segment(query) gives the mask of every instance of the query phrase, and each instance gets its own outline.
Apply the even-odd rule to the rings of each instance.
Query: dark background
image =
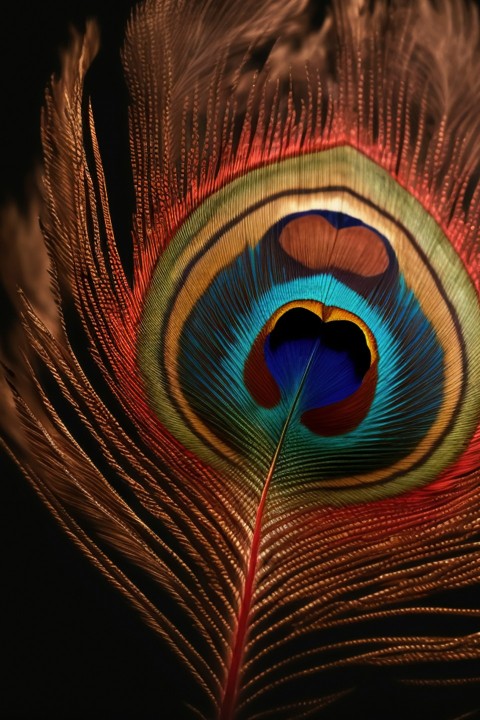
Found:
[[[3,668],[0,696],[0,717],[5,718],[173,718],[181,718],[182,681],[164,647],[116,592],[67,539],[13,464],[0,454],[1,501],[0,510],[0,536],[2,552],[2,592],[0,654]],[[39,121],[44,89],[52,72],[59,71],[59,48],[68,44],[70,24],[81,28],[86,16],[97,16],[102,30],[102,48],[89,81],[114,203],[114,221],[118,236],[128,238],[133,202],[130,183],[126,118],[127,94],[122,80],[119,53],[124,26],[133,3],[129,0],[93,0],[59,3],[17,1],[0,20],[1,84],[0,201],[13,199],[22,206],[28,194],[30,172],[40,158]],[[330,714],[331,719],[362,718],[372,720],[431,718],[435,720],[453,720],[480,706],[480,688],[422,691],[406,690],[392,681],[390,675],[376,670],[353,673],[351,680],[364,686],[353,702],[346,702]],[[2,298],[1,316],[9,313],[6,301]],[[467,716],[480,717],[480,711]],[[468,600],[479,599],[471,593]]]
[[[1,572],[0,653],[1,665],[0,718],[141,718],[176,717],[182,689],[161,644],[130,607],[69,541],[16,468],[0,451],[1,502],[0,507]],[[41,106],[49,77],[60,70],[59,49],[68,46],[71,26],[82,29],[86,17],[97,16],[102,30],[102,48],[95,62],[95,75],[89,80],[102,126],[106,128],[102,148],[107,155],[110,176],[118,178],[114,186],[116,221],[121,234],[128,236],[133,203],[129,174],[128,143],[126,120],[127,95],[122,78],[119,50],[126,22],[133,4],[130,0],[16,1],[0,19],[1,84],[0,193],[1,203],[12,200],[26,208],[33,166],[41,159],[39,132]],[[2,296],[0,319],[2,326],[10,308]],[[96,86],[103,86],[103,93],[96,92]]]

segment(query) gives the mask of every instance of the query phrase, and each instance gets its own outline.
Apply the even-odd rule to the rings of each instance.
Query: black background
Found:
[[[161,644],[126,603],[65,536],[13,464],[0,453],[1,483],[0,525],[2,556],[2,596],[0,649],[1,665],[0,718],[141,718],[176,717],[182,689]],[[108,155],[111,177],[125,176],[126,183],[115,182],[117,225],[128,236],[133,200],[128,173],[128,139],[126,125],[126,91],[123,85],[119,53],[124,27],[133,4],[130,0],[92,0],[60,3],[49,1],[15,2],[0,19],[2,68],[1,109],[0,195],[3,203],[12,199],[25,208],[33,166],[41,157],[39,133],[41,108],[45,89],[51,75],[60,71],[59,49],[68,46],[71,26],[81,30],[86,17],[96,16],[102,29],[102,49],[95,63],[95,77],[91,82],[93,93],[97,82],[105,90],[97,94],[96,104],[101,121],[108,129],[102,148]],[[2,322],[8,310],[4,300],[1,314]]]
[[[0,718],[181,718],[182,680],[164,647],[116,592],[67,539],[12,463],[0,454],[1,481],[0,536],[2,552],[2,593],[0,652],[3,667],[0,697]],[[114,221],[119,234],[127,236],[133,201],[129,180],[126,111],[127,97],[121,75],[119,52],[124,26],[133,3],[129,0],[92,0],[60,3],[16,1],[1,17],[1,72],[0,195],[2,202],[12,198],[22,205],[28,194],[29,174],[40,156],[39,119],[44,90],[51,73],[59,70],[58,49],[68,44],[70,24],[81,28],[86,16],[97,16],[102,30],[102,49],[96,63],[96,77],[90,81],[100,124],[100,131],[115,203]],[[452,719],[480,706],[480,687],[448,691],[438,690],[418,693],[401,688],[379,671],[366,672],[359,681],[364,687],[352,702],[343,703],[329,717],[386,720],[390,718],[413,718]],[[469,596],[478,605],[478,593]],[[360,676],[354,674],[351,679],[358,682]]]

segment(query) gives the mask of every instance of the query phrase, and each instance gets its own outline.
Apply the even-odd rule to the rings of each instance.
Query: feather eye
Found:
[[[479,380],[476,334],[479,320],[475,290],[450,245],[419,204],[372,164],[351,149],[341,148],[282,163],[256,172],[257,194],[248,175],[225,188],[235,205],[222,209],[222,190],[214,194],[214,211],[205,200],[161,256],[147,294],[138,350],[139,361],[151,400],[165,426],[208,462],[225,470],[228,461],[256,483],[266,474],[288,414],[293,412],[276,476],[278,484],[297,485],[292,500],[301,503],[303,492],[315,491],[324,502],[356,502],[381,498],[431,481],[462,452],[455,424],[471,436],[478,418],[475,392],[462,399],[458,379],[468,364],[472,388]],[[373,207],[369,183],[385,186],[374,194],[382,210]],[[393,219],[391,207],[403,207],[407,222]],[[357,178],[367,178],[364,198]],[[201,241],[197,242],[196,223],[200,223]],[[325,184],[325,165],[330,173]]]
[[[198,691],[188,699],[192,714],[208,718],[317,717],[347,691],[342,671],[354,665],[398,666],[478,659],[477,609],[442,606],[434,594],[479,583],[478,537],[480,442],[480,280],[477,112],[480,90],[454,63],[458,47],[478,63],[478,13],[459,2],[392,4],[337,0],[320,30],[307,33],[308,5],[295,2],[237,3],[219,8],[206,1],[191,7],[169,0],[148,0],[133,14],[123,54],[130,95],[131,154],[136,197],[132,282],[127,278],[115,240],[92,108],[83,101],[83,79],[98,45],[94,25],[75,42],[61,77],[48,92],[43,121],[45,163],[43,229],[53,269],[53,292],[61,317],[61,329],[52,335],[23,297],[23,335],[30,350],[22,368],[30,382],[12,389],[18,436],[4,440],[37,490],[76,543],[125,595],[183,663]],[[472,619],[468,629],[444,633],[443,617]],[[406,618],[401,634],[391,634],[390,618]],[[87,339],[88,358],[76,348],[78,331]],[[75,434],[68,424],[73,411],[82,430]],[[434,629],[418,632],[418,622],[427,617]]]

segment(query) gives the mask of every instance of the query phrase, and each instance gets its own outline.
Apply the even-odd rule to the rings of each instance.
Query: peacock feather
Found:
[[[354,688],[344,674],[350,667],[429,667],[450,662],[452,679],[480,658],[479,608],[442,604],[439,594],[472,586],[480,580],[480,262],[479,21],[477,9],[458,0],[376,2],[336,0],[321,27],[308,28],[309,4],[297,0],[185,3],[178,0],[147,0],[136,9],[128,27],[123,56],[130,98],[130,146],[136,202],[131,263],[116,243],[93,109],[84,93],[84,78],[98,47],[98,33],[92,23],[64,57],[63,72],[47,92],[42,124],[44,155],[42,229],[50,265],[54,319],[47,324],[27,292],[20,291],[22,322],[15,378],[7,369],[9,411],[3,428],[4,445],[74,542],[129,600],[188,672],[195,690],[184,701],[190,717],[229,719],[322,717],[323,710]],[[401,630],[392,635],[392,618]]]

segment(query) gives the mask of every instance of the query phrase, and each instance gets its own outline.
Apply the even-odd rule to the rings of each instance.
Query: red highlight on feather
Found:
[[[301,417],[302,423],[316,434],[324,436],[333,436],[346,433],[354,429],[366,417],[374,397],[377,381],[377,361],[369,369],[363,379],[361,386],[350,396],[338,402],[304,412]]]
[[[280,402],[281,394],[277,384],[270,371],[265,360],[264,349],[264,344],[267,340],[268,334],[266,327],[264,327],[253,343],[251,350],[247,358],[244,368],[244,381],[247,388],[254,399],[258,404],[265,408],[270,409],[274,407]]]

